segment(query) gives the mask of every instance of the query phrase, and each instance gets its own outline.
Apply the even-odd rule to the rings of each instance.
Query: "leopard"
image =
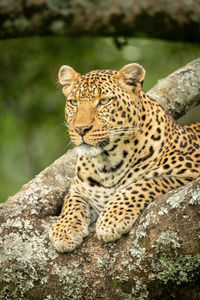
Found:
[[[59,82],[62,87],[62,91],[66,99],[65,112],[65,117],[69,132],[70,138],[77,152],[75,171],[69,191],[64,198],[62,210],[55,223],[50,226],[49,237],[51,242],[58,252],[71,252],[82,244],[84,240],[90,233],[90,225],[94,223],[97,239],[104,243],[117,241],[123,235],[129,233],[134,224],[145,208],[150,203],[169,191],[187,184],[200,176],[200,122],[188,125],[181,125],[176,122],[157,101],[145,94],[142,88],[145,75],[144,67],[136,63],[130,63],[118,70],[95,70],[82,75],[66,64],[60,68],[58,75]]]

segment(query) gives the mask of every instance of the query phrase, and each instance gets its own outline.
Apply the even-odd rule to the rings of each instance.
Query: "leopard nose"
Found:
[[[90,126],[78,126],[74,127],[75,131],[81,136],[83,137],[92,127],[92,125]]]

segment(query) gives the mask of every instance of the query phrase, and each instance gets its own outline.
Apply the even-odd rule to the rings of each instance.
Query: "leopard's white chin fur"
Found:
[[[91,156],[93,157],[98,155],[103,152],[103,149],[99,147],[92,146],[92,145],[83,144],[81,145],[77,147],[76,146],[76,151],[78,155],[87,156]]]

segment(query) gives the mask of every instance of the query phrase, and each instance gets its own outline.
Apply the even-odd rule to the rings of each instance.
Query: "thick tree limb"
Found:
[[[186,113],[188,110],[197,105],[200,104],[200,58],[199,58],[189,63],[185,66],[179,69],[170,75],[166,78],[158,81],[155,87],[152,88],[148,93],[151,97],[157,100],[168,112],[170,114],[176,119],[177,119]]]
[[[9,0],[11,1],[0,0],[0,38],[16,37],[39,34],[40,35],[49,34],[60,35],[84,35],[125,36],[146,36],[171,40],[179,40],[193,42],[200,42],[200,2],[195,0],[187,1],[183,0],[175,1],[167,0],[163,1],[155,0],[144,0],[140,1],[136,0],[125,0],[121,1],[115,0],[87,1],[73,0],[61,1],[63,0],[35,0],[23,1]]]
[[[166,299],[198,299],[200,288],[199,282],[200,264],[199,216],[200,206],[200,178],[186,186],[171,192],[158,199],[145,210],[132,229],[131,233],[112,244],[105,245],[98,241],[93,231],[80,248],[69,254],[59,254],[51,245],[48,238],[48,231],[50,224],[54,222],[60,210],[64,196],[68,190],[73,173],[75,161],[75,151],[70,150],[27,184],[14,196],[9,198],[7,202],[0,206],[0,299],[33,299],[37,300],[52,299],[58,300],[87,299]],[[185,93],[191,96],[182,99],[189,106],[198,99],[196,89],[190,89],[189,85],[193,86],[193,75],[195,83],[199,75],[198,71],[191,72],[191,67],[199,66],[199,59],[186,66],[183,73],[180,70],[171,75],[175,80],[181,76],[193,74],[187,86],[185,80],[181,80],[177,89],[174,88],[174,98],[176,102],[182,94],[181,83],[182,81]],[[171,76],[160,82],[166,87],[162,98],[167,100],[171,92]],[[166,102],[173,111],[172,101]],[[186,105],[182,105],[181,114],[185,109]],[[159,83],[155,91],[159,91]],[[169,80],[169,87],[166,85]]]

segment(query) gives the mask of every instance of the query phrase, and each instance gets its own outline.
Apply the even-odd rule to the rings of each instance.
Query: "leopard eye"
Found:
[[[105,105],[108,104],[111,100],[112,99],[106,98],[102,99],[99,101],[100,106],[101,105]]]
[[[78,106],[78,101],[76,100],[69,100],[69,103],[73,106]]]

